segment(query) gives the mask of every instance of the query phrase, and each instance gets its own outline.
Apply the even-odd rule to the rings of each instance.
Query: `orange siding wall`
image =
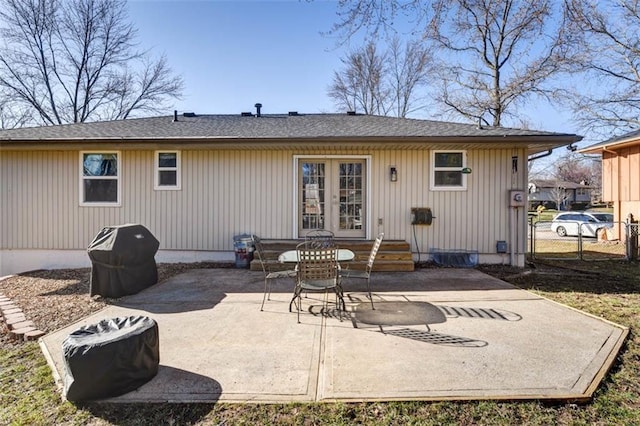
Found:
[[[616,201],[635,201],[640,200],[640,145],[623,149],[617,151],[617,155],[610,152],[603,152],[603,199],[606,201],[618,202]]]

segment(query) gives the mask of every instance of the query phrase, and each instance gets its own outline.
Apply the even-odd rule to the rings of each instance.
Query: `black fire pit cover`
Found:
[[[158,373],[159,359],[159,336],[157,323],[153,319],[143,316],[130,316],[102,320],[96,324],[84,326],[74,331],[63,341],[62,346],[66,371],[65,384],[66,398],[70,401],[79,401],[99,399],[121,395],[138,388],[153,378]]]

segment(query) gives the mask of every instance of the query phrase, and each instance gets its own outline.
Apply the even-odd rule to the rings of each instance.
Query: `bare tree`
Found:
[[[549,193],[551,198],[556,204],[556,208],[559,212],[563,204],[567,199],[568,197],[566,190],[558,181],[555,186],[551,189]]]
[[[554,175],[558,181],[570,182],[584,185],[589,187],[592,202],[597,202],[601,201],[602,187],[602,164],[600,156],[592,156],[571,152],[558,159],[554,164]]]
[[[549,1],[486,0],[439,0],[434,3],[436,10],[426,35],[434,41],[444,55],[444,60],[441,65],[442,90],[439,99],[449,110],[464,117],[496,126],[502,125],[504,116],[515,116],[517,108],[533,96],[550,97],[554,89],[545,85],[551,78],[562,70],[561,66],[566,56],[561,22],[554,25],[554,11]],[[485,113],[489,114],[491,122],[484,118]]]
[[[427,86],[429,82],[433,80],[433,55],[430,49],[426,48],[416,41],[407,41],[403,49],[398,37],[394,37],[391,43],[389,51],[389,70],[388,70],[395,113],[396,117],[405,117],[410,113],[421,107],[420,105],[416,106],[419,100],[416,92],[421,88]]]
[[[389,109],[390,90],[384,79],[385,69],[386,53],[380,53],[375,43],[370,41],[363,48],[353,51],[340,61],[345,65],[341,71],[335,71],[333,80],[328,92],[329,96],[334,99],[337,105],[345,106],[352,111],[362,110],[366,114],[386,115]]]
[[[446,112],[477,122],[499,126],[505,117],[514,117],[518,107],[534,96],[550,99],[555,87],[549,84],[554,76],[563,70],[562,65],[568,53],[562,19],[564,15],[550,0],[535,1],[521,0],[415,0],[411,1],[389,0],[344,0],[340,2],[339,21],[333,25],[332,32],[347,38],[360,31],[376,34],[393,30],[394,22],[404,16],[416,25],[415,29],[423,34],[424,42],[433,45],[441,54],[440,68],[441,92],[437,98]],[[490,121],[484,117],[489,113]]]
[[[166,99],[179,97],[182,89],[182,79],[172,75],[165,58],[151,60],[148,52],[136,50],[134,26],[128,22],[125,0],[2,0],[0,7],[1,34],[4,45],[0,46],[0,85],[16,103],[29,107],[43,124],[58,124],[99,119],[124,119],[136,112],[149,112],[161,110]]]
[[[557,179],[563,181],[577,183],[587,185],[599,186],[601,182],[601,160],[600,156],[589,156],[573,152],[563,156],[556,161],[554,174]]]
[[[31,112],[23,107],[22,105],[18,105],[8,96],[0,92],[0,130],[22,127],[31,122],[33,118]]]
[[[606,137],[610,135],[611,128],[617,128],[622,133],[640,127],[640,2],[636,0],[566,0],[569,19],[576,49],[583,54],[573,61],[573,71],[582,79],[580,87],[576,89],[569,99],[575,99],[573,107],[577,118],[585,130],[596,132]]]
[[[359,110],[367,114],[387,115],[392,114],[398,117],[403,117],[419,108],[415,106],[417,90],[429,82],[429,72],[432,58],[430,52],[415,42],[409,42],[403,47],[398,38],[394,38],[387,50],[380,50],[374,41],[369,41],[364,47],[351,52],[342,61],[344,68],[334,72],[334,77],[328,91],[329,95],[340,109],[344,107],[354,111]]]

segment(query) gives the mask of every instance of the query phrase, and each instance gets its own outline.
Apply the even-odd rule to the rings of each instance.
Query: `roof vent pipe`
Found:
[[[177,122],[178,120],[178,114],[177,110],[174,110],[174,117],[173,122]]]
[[[261,111],[262,105],[261,103],[257,103],[254,105],[256,109],[256,115],[257,117],[261,117]]]

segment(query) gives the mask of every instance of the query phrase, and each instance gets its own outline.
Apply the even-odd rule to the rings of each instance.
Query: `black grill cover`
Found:
[[[159,335],[157,323],[151,318],[144,316],[130,316],[102,320],[98,323],[81,327],[70,334],[62,344],[66,372],[65,385],[65,396],[70,401],[81,401],[113,397],[135,390],[153,378],[158,373],[159,359]]]
[[[99,295],[105,297],[116,298],[137,293],[142,290],[156,283],[158,279],[156,262],[154,257],[159,247],[159,241],[144,226],[138,224],[104,227],[90,244],[87,251],[92,263],[92,269],[90,285],[90,296]]]

